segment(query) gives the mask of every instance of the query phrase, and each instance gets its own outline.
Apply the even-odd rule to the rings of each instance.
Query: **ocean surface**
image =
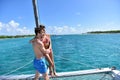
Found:
[[[102,68],[116,66],[120,71],[120,34],[85,34],[81,35],[55,35],[51,36],[52,41],[52,45],[54,54],[54,58],[57,72],[62,72],[71,71],[82,70],[98,68]],[[32,47],[32,45],[28,41],[34,37],[28,37],[26,38],[18,38],[4,39],[0,39],[0,75],[9,74],[34,74],[35,72],[35,71],[33,67],[32,61],[34,58],[34,53]]]

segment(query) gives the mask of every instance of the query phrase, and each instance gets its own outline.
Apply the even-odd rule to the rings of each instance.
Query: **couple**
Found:
[[[39,79],[39,73],[41,73],[42,74],[44,79],[47,80],[49,80],[49,77],[47,71],[47,66],[45,60],[46,59],[48,61],[49,65],[50,75],[52,76],[56,76],[56,74],[55,69],[53,56],[51,42],[50,35],[47,35],[45,32],[45,26],[43,25],[38,26],[40,27],[35,28],[35,36],[30,42],[32,43],[35,55],[35,58],[33,62],[34,66],[35,70],[36,68],[35,80]]]

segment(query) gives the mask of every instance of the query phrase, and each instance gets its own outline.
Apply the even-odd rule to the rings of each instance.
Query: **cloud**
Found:
[[[2,23],[0,21],[0,31],[2,28]]]
[[[97,31],[105,31],[116,30],[120,30],[120,24],[114,23],[115,22],[110,22],[108,23],[100,24],[90,25],[84,26],[83,30],[86,32]],[[83,27],[83,26],[82,25],[82,27]]]
[[[19,23],[17,23],[13,20],[12,20],[7,24],[10,26],[14,28],[17,28],[19,25]]]
[[[103,31],[116,30],[120,30],[120,25],[112,22],[108,22],[110,23],[101,24],[91,25],[84,25],[78,24],[75,26],[50,26],[46,27],[46,29],[47,33],[52,34],[60,35],[69,34],[79,34],[88,32],[93,31]]]
[[[0,35],[20,35],[33,34],[34,32],[29,30],[29,29],[26,28],[28,27],[21,27],[19,23],[18,23],[13,20],[9,21],[11,22],[5,23],[0,22]],[[52,34],[58,35],[71,34],[79,34],[83,33],[83,29],[81,28],[81,24],[79,24],[75,26],[66,26],[68,25],[60,26],[47,26],[46,29],[47,33]]]
[[[28,28],[27,30],[27,27],[21,27],[19,23],[18,23],[13,20],[9,21],[11,22],[5,23],[0,22],[0,35],[24,35],[31,34],[31,32]]]
[[[100,24],[94,25],[90,27],[89,25],[89,28],[91,28],[91,31],[103,31],[116,30],[120,30],[120,25],[113,22],[108,22],[110,23]]]
[[[78,34],[85,33],[91,31],[99,31],[114,30],[120,30],[120,25],[117,24],[112,22],[108,22],[110,23],[103,24],[89,25],[84,25],[86,26],[79,24],[74,25],[76,26],[70,26],[66,25],[60,26],[47,26],[46,29],[47,33],[52,34],[58,35],[71,34]],[[16,22],[13,20],[9,21],[11,22],[5,23],[0,22],[0,35],[21,35],[34,34],[33,29],[32,31],[27,28],[26,26],[22,26],[17,22]]]
[[[47,33],[52,34],[60,35],[67,34],[81,34],[82,32],[81,28],[79,27],[81,26],[73,26],[75,27],[67,26],[50,26],[46,28]]]

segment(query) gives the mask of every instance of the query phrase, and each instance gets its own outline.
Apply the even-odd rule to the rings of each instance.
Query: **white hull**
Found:
[[[56,78],[60,77],[58,78],[62,77],[66,77],[75,76],[79,76],[93,74],[106,73],[112,73],[113,80],[120,80],[120,71],[116,70],[112,70],[111,68],[102,68],[100,69],[95,69],[85,70],[75,71],[67,72],[63,72],[57,73],[57,77]],[[6,80],[14,80],[12,79],[16,80],[20,80],[18,79],[23,80],[21,79],[25,80],[24,79],[32,80],[34,78],[34,74],[30,74],[26,75],[12,75],[4,76],[0,76],[0,80],[3,80],[1,79]],[[50,77],[51,77],[51,76],[50,75]]]

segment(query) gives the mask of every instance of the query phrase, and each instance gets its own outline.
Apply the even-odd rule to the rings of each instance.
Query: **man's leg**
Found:
[[[36,72],[34,80],[39,80],[39,73],[36,69]]]
[[[49,77],[47,72],[43,74],[43,76],[44,80],[49,80]]]

